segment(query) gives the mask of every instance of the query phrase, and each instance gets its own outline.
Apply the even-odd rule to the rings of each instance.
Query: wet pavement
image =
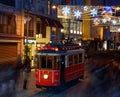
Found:
[[[92,62],[92,64],[86,62],[85,69],[85,73],[84,80],[81,80],[76,84],[70,87],[59,92],[55,92],[50,90],[44,90],[37,88],[36,89],[35,82],[35,70],[33,69],[29,77],[28,86],[27,90],[23,90],[22,85],[23,87],[23,76],[22,71],[21,71],[17,86],[17,92],[16,90],[17,96],[18,97],[120,97],[120,81],[119,79],[117,80],[113,78],[110,78],[113,76],[109,75],[108,70],[106,73],[108,73],[108,74],[101,73],[99,72],[106,68],[95,68],[98,67],[94,64],[100,64],[101,62],[105,62],[103,63],[107,64],[105,60],[100,60],[99,62],[95,60],[90,62]],[[113,61],[110,59],[111,60],[107,60],[107,62]],[[101,76],[102,74],[107,75],[105,76]],[[105,67],[109,66],[109,64]],[[116,76],[119,77],[119,75]]]
[[[20,71],[20,74],[17,84],[16,88],[17,87],[16,91],[17,97],[29,97],[39,91],[41,90],[39,89],[37,89],[35,85],[35,69],[32,69],[32,70],[29,75],[28,83],[27,88],[25,91],[23,88],[23,71]]]

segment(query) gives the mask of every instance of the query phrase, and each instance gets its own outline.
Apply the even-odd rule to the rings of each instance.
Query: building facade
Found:
[[[22,42],[23,34],[21,32],[21,28],[18,26],[21,26],[22,18],[19,12],[18,13],[14,6],[15,2],[14,3],[13,5],[8,5],[2,4],[2,1],[0,4],[0,64],[12,64],[14,67],[18,64],[16,63],[21,63],[18,61],[21,61],[22,50],[22,46],[23,40]],[[15,22],[18,21],[20,22]]]
[[[70,19],[65,19],[57,18],[57,9],[52,6],[63,5],[80,5],[78,6],[85,5],[95,5],[93,1],[87,0],[12,0],[6,1],[0,0],[0,29],[1,27],[0,34],[0,64],[13,64],[14,66],[22,61],[23,62],[26,55],[30,55],[29,56],[32,61],[32,66],[36,63],[34,63],[36,47],[44,45],[52,41],[53,42],[59,41],[59,40],[68,38],[75,39],[75,41],[81,42],[81,40],[89,40],[93,38],[96,39],[111,41],[111,40],[116,42],[115,43],[120,41],[119,33],[110,33],[110,27],[95,27],[91,22],[91,21],[84,20],[78,21],[80,20]],[[106,0],[102,0],[104,1],[97,0],[99,1],[98,5],[104,5],[111,4]],[[109,47],[109,42],[108,45]]]

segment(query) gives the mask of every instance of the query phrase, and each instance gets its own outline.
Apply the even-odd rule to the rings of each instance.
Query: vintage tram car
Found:
[[[47,44],[47,45],[40,47],[37,48],[36,59],[37,57],[36,78],[36,86],[39,87],[57,87],[72,81],[81,78],[83,78],[84,74],[84,49],[80,48],[81,47],[75,44]]]

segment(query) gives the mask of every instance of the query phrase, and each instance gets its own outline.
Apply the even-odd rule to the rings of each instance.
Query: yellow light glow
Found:
[[[116,10],[120,10],[120,7],[116,7]]]
[[[54,5],[53,4],[52,9],[56,9],[57,7],[58,6]]]
[[[55,51],[58,51],[58,48],[55,48]]]
[[[48,75],[46,74],[45,73],[43,77],[45,78],[43,79],[48,79]]]

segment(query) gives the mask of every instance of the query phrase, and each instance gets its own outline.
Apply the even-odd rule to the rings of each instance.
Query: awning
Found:
[[[57,20],[47,17],[43,16],[39,16],[40,19],[43,24],[47,26],[54,27],[63,28],[63,25],[59,22],[61,21]]]
[[[52,27],[64,28],[60,21],[54,18],[52,18],[48,16],[46,16],[39,14],[31,12],[29,12],[25,11],[26,14],[30,13],[28,14],[31,15],[35,15],[39,18],[40,18],[41,21],[44,25]]]

